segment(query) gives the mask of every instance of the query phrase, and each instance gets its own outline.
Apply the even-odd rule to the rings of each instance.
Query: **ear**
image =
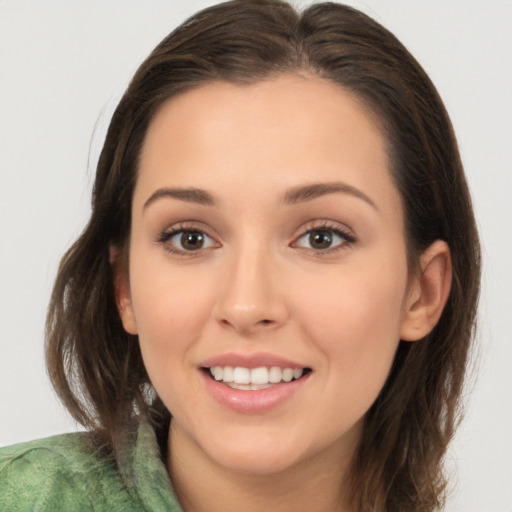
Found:
[[[121,251],[118,247],[110,246],[110,263],[113,269],[115,297],[117,308],[125,331],[133,335],[139,334],[138,333],[132,306],[129,281],[128,271],[126,263]]]
[[[400,334],[401,339],[407,341],[416,341],[426,336],[436,325],[442,313],[450,292],[452,277],[452,268],[450,250],[446,242],[439,240],[428,247],[420,258],[419,271],[409,285],[409,291],[405,305]]]

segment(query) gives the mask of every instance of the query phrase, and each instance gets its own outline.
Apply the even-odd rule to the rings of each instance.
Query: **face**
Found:
[[[368,111],[350,94],[322,79],[286,76],[244,87],[225,83],[209,84],[170,100],[162,107],[151,124],[143,147],[133,201],[128,282],[117,290],[124,329],[139,336],[144,362],[154,387],[173,416],[173,431],[196,448],[196,453],[228,469],[268,474],[329,454],[337,460],[349,459],[359,438],[364,416],[378,395],[388,375],[405,322],[409,288],[401,200],[391,178],[385,142]]]

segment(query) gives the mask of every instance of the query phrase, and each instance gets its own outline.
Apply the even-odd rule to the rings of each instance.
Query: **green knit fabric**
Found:
[[[67,434],[29,442],[0,449],[0,510],[12,512],[99,511],[154,511],[183,512],[173,491],[167,471],[161,460],[154,430],[145,422],[138,429],[133,446],[123,452],[120,469],[116,468],[111,461],[96,453],[85,433]]]

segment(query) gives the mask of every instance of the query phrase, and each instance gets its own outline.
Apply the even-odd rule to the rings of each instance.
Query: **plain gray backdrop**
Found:
[[[215,2],[203,0],[0,0],[0,446],[78,429],[54,397],[45,372],[43,357],[43,332],[46,307],[60,256],[79,233],[87,218],[94,168],[111,113],[136,67],[163,36],[192,13]],[[362,9],[394,32],[418,59],[438,87],[455,126],[481,232],[484,261],[484,275],[480,314],[480,330],[475,358],[479,365],[467,387],[467,415],[448,455],[453,491],[448,512],[512,512],[512,322],[511,305],[512,273],[509,261],[512,250],[511,208],[512,182],[512,2],[508,0],[369,0],[345,2]]]

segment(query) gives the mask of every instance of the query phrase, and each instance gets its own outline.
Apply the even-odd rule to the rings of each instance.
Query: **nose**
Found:
[[[282,292],[283,284],[274,257],[253,251],[247,251],[243,254],[233,255],[233,261],[226,274],[214,311],[215,318],[223,327],[245,335],[255,334],[259,332],[273,330],[283,325],[289,317],[285,298]]]

